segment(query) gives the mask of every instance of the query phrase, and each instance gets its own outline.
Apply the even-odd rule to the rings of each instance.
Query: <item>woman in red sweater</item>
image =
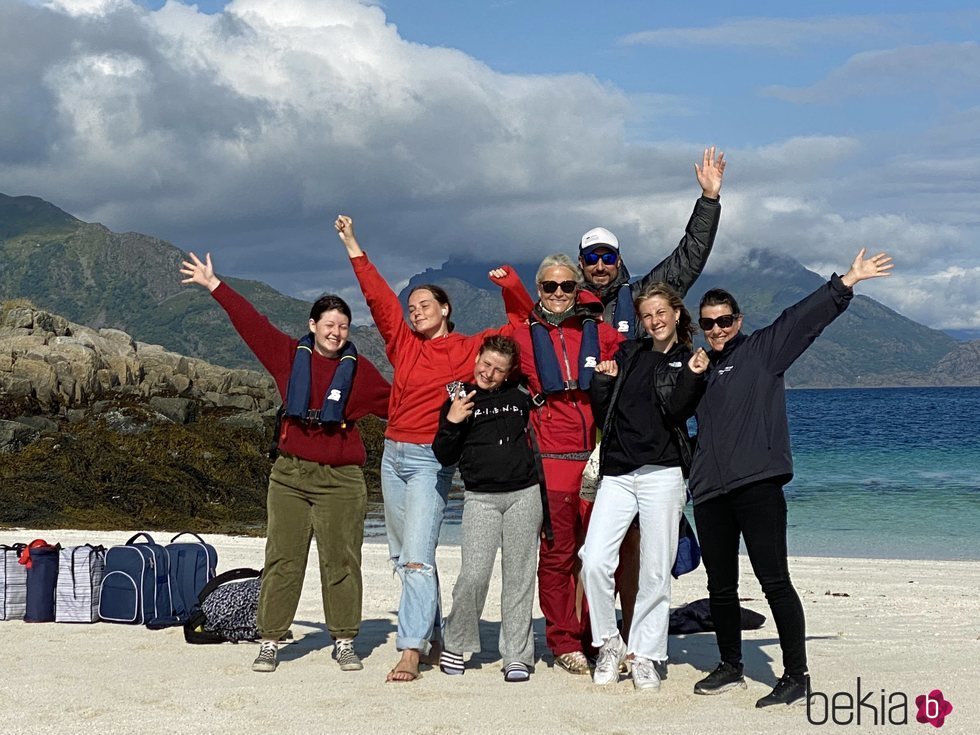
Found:
[[[292,624],[302,589],[311,538],[316,536],[325,620],[335,642],[333,655],[344,672],[364,668],[352,645],[360,626],[362,597],[361,552],[366,504],[366,488],[361,468],[366,459],[365,448],[354,422],[370,413],[385,419],[391,387],[369,360],[358,356],[348,337],[351,315],[348,305],[336,295],[322,296],[311,308],[308,333],[298,341],[275,327],[242,296],[215,276],[209,253],[203,262],[192,252],[182,265],[183,283],[195,283],[208,289],[229,316],[235,329],[274,379],[283,401],[277,458],[271,471],[267,499],[268,520],[266,552],[257,623],[263,643],[251,669],[267,673],[276,670],[278,644]]]
[[[491,334],[509,334],[514,330],[510,325],[469,336],[454,333],[451,319],[452,307],[444,290],[431,284],[414,288],[408,299],[408,314],[412,327],[406,324],[399,299],[359,246],[349,217],[340,215],[334,226],[350,257],[353,269],[385,346],[394,374],[381,475],[390,557],[402,582],[396,643],[402,657],[388,674],[387,681],[404,682],[418,679],[420,656],[429,654],[436,627],[439,595],[434,552],[455,467],[443,467],[434,455],[431,445],[438,429],[440,409],[450,394],[448,386],[456,381],[470,379],[481,344]],[[502,275],[491,278],[504,288],[504,301],[509,313],[527,314],[532,304],[517,275],[507,268]]]

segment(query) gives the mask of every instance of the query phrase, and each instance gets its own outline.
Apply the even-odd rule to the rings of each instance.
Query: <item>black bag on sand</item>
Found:
[[[669,627],[668,631],[670,635],[689,634],[714,631],[715,627],[711,617],[710,604],[706,597],[689,603],[679,608],[671,610],[669,617]],[[753,630],[763,627],[767,617],[759,613],[741,606],[741,630]]]
[[[185,641],[191,644],[212,644],[258,640],[257,618],[258,602],[261,585],[261,571],[249,568],[240,568],[227,571],[211,579],[198,594],[200,606],[183,625]]]

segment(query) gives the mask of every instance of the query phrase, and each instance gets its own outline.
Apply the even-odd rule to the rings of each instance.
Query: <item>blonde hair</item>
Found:
[[[544,272],[548,269],[557,266],[566,268],[572,272],[573,278],[579,287],[584,283],[584,277],[579,265],[564,253],[555,253],[547,256],[543,259],[537,271],[535,278],[536,283],[540,283]]]

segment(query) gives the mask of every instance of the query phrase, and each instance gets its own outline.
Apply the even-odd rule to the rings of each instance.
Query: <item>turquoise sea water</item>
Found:
[[[980,559],[980,388],[792,390],[786,394],[795,465],[795,477],[787,487],[790,553],[794,555],[882,558]],[[461,498],[455,492],[446,511],[440,542],[458,544]],[[368,537],[383,541],[383,518],[380,507],[370,510],[366,530]]]

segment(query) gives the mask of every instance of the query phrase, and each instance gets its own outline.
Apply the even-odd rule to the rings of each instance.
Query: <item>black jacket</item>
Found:
[[[696,374],[686,366],[692,352],[682,344],[675,344],[655,369],[650,382],[650,388],[654,393],[654,403],[660,407],[666,428],[673,434],[672,438],[680,456],[683,473],[686,477],[691,465],[691,454],[686,421],[693,414],[704,389],[704,376]],[[625,378],[633,368],[641,351],[652,349],[652,339],[645,339],[623,342],[615,357],[619,367],[619,375],[615,378],[598,374],[593,377],[590,395],[597,423],[601,420],[603,439],[615,432],[614,412],[619,401],[629,401],[630,397],[621,393],[620,389],[625,382]],[[603,471],[607,442],[603,440],[600,444],[600,478]]]
[[[674,250],[648,273],[630,284],[631,297],[635,298],[649,283],[666,282],[683,298],[701,274],[712,249],[720,219],[721,206],[719,200],[701,196],[697,201],[682,238]],[[585,287],[598,295],[603,303],[603,319],[617,329],[613,317],[621,286],[630,281],[630,273],[621,257],[619,276],[615,281],[601,290],[587,283]],[[634,328],[634,335],[645,334],[637,318]]]
[[[518,490],[537,484],[539,480],[533,451],[528,437],[527,428],[531,405],[530,394],[520,385],[508,382],[497,390],[489,392],[464,382],[460,389],[467,392],[475,390],[473,414],[462,423],[454,424],[447,419],[451,399],[441,408],[439,428],[432,445],[435,456],[445,466],[459,463],[459,470],[467,491],[488,492],[502,492]]]
[[[750,483],[781,476],[792,477],[793,469],[785,401],[784,373],[831,322],[847,308],[854,292],[835,274],[830,281],[796,304],[783,311],[772,324],[747,336],[739,334],[727,343],[721,351],[710,353],[711,362],[704,395],[697,409],[698,437],[689,485],[695,505]]]

